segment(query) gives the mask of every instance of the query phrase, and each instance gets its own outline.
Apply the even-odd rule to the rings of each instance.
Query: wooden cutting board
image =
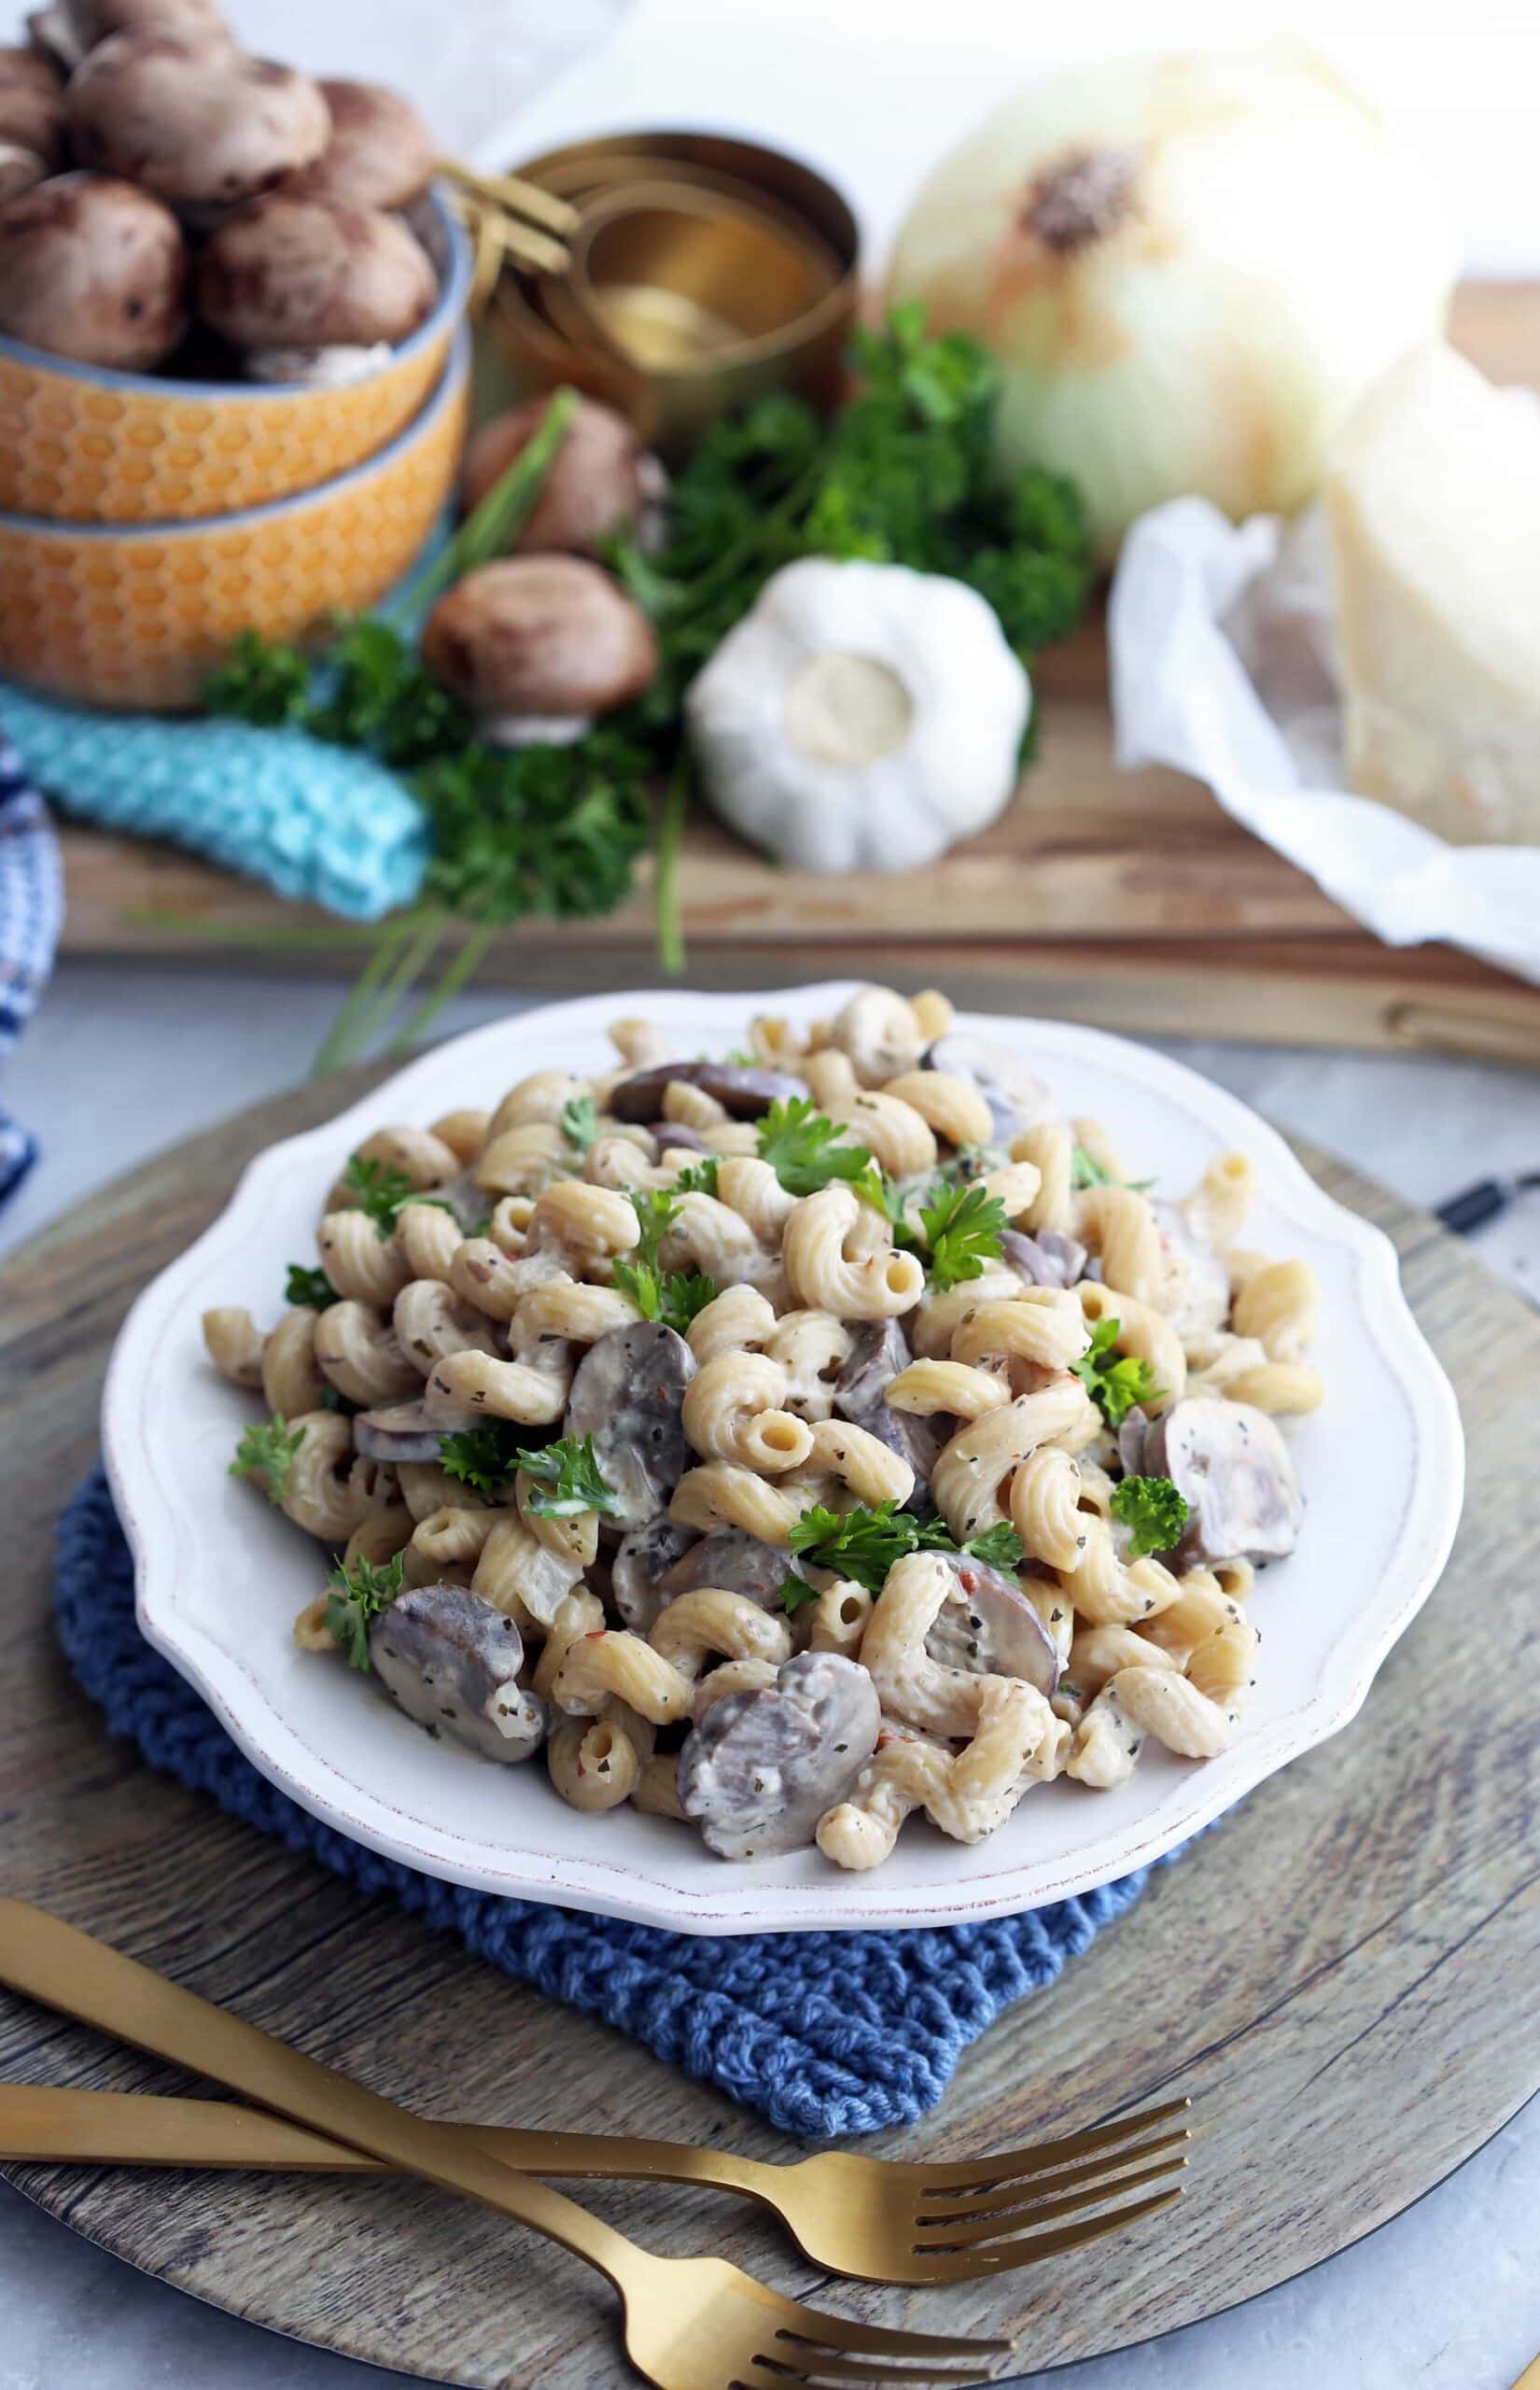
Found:
[[[681,879],[691,980],[701,986],[759,988],[851,969],[912,988],[935,980],[974,1005],[1029,1010],[1132,1031],[1463,1053],[1540,1065],[1540,991],[1446,947],[1388,949],[1334,905],[1301,873],[1231,821],[1201,784],[1166,769],[1120,774],[1112,763],[1104,642],[1099,623],[1043,661],[1043,752],[1001,822],[921,874],[826,878],[774,868],[702,814],[692,824]],[[315,908],[295,906],[170,849],[75,828],[65,833],[69,907],[63,947],[69,954],[206,961],[214,954],[286,969],[357,968],[360,935]],[[542,992],[655,980],[649,874],[618,913],[590,922],[529,921],[501,937],[482,976]],[[1540,384],[1540,283],[1466,284],[1456,306],[1455,337],[1496,379]]]
[[[796,2296],[919,2328],[1013,2332],[1026,2370],[1130,2344],[1252,2297],[1368,2233],[1460,2165],[1540,2086],[1540,1810],[1533,1800],[1540,1550],[1533,1431],[1540,1322],[1452,1239],[1338,1164],[1308,1155],[1319,1178],[1395,1237],[1409,1298],[1459,1391],[1471,1449],[1467,1515],[1446,1578],[1347,1732],[1268,1782],[1173,1867],[1156,1872],[1138,1907],[972,2049],[939,2110],[915,2128],[861,2144],[875,2153],[956,2157],[1009,2147],[1158,2096],[1190,2093],[1197,2135],[1186,2200],[1131,2233],[975,2291],[892,2293],[813,2278],[764,2219],[741,2205],[678,2189],[583,2186],[594,2208],[662,2251],[717,2249]],[[82,1206],[15,1258],[0,1306],[0,1502],[8,1564],[0,1578],[0,1880],[424,2112],[725,2142],[772,2159],[796,2151],[766,2126],[593,2023],[543,2002],[400,1915],[277,1848],[109,1744],[58,1654],[49,1627],[50,1539],[57,1505],[94,1458],[99,1386],[109,1343],[132,1295],[208,1223],[254,1151],[328,1116],[370,1083],[364,1075],[275,1101],[160,1159]],[[581,2267],[495,2217],[412,2185],[316,2177],[150,2175],[30,2165],[4,2171],[38,2203],[145,2270],[267,2326],[439,2382],[569,2390],[628,2383],[609,2291]],[[170,2071],[0,1994],[0,2077],[116,2088],[188,2089]]]

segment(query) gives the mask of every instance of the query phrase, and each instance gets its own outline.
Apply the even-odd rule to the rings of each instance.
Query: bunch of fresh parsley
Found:
[[[859,1505],[842,1514],[819,1505],[804,1511],[788,1537],[791,1551],[813,1566],[847,1578],[875,1596],[881,1592],[890,1568],[903,1556],[917,1551],[959,1552],[1001,1571],[1019,1568],[1024,1551],[1015,1529],[1005,1522],[959,1545],[939,1514],[921,1517],[901,1510],[889,1499],[874,1508]],[[781,1585],[782,1609],[791,1611],[818,1597],[814,1587],[792,1576]]]
[[[806,555],[889,561],[969,582],[996,608],[1007,639],[1025,659],[1070,631],[1085,605],[1095,575],[1084,512],[1072,485],[1036,469],[1001,485],[990,468],[990,435],[1000,380],[987,352],[964,333],[926,338],[922,310],[906,306],[854,341],[857,394],[831,418],[791,397],[769,397],[707,432],[673,484],[670,535],[662,554],[646,554],[634,537],[613,542],[606,559],[651,619],[658,638],[661,668],[649,692],[571,744],[501,751],[478,738],[469,714],[424,669],[413,638],[388,619],[341,622],[318,674],[304,651],[243,633],[204,690],[208,709],[264,726],[291,725],[366,752],[407,776],[427,814],[433,850],[422,899],[388,924],[358,987],[317,1057],[318,1069],[358,1058],[394,1020],[459,921],[470,925],[435,989],[397,1028],[389,1050],[402,1051],[422,1035],[443,1000],[471,976],[498,927],[538,913],[565,917],[608,911],[623,900],[651,832],[655,789],[665,780],[656,873],[659,951],[670,970],[682,967],[677,881],[689,789],[681,700],[689,682],[781,565]],[[555,452],[575,399],[559,392],[540,430],[454,541],[436,583],[507,549]]]

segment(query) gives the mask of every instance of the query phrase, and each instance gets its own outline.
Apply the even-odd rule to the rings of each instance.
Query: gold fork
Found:
[[[1010,2354],[1010,2342],[898,2331],[836,2318],[784,2298],[719,2257],[660,2258],[548,2186],[511,2171],[469,2138],[422,2119],[28,1904],[0,1899],[0,1980],[27,1996],[227,2085],[268,2107],[530,2226],[596,2268],[622,2296],[624,2345],[635,2366],[663,2390],[794,2390],[795,2384],[967,2385],[994,2369],[989,2360]]]
[[[795,2163],[765,2164],[724,2151],[618,2137],[455,2124],[441,2127],[520,2172],[550,2177],[681,2182],[737,2191],[776,2213],[813,2264],[855,2279],[916,2285],[954,2282],[1011,2270],[1066,2252],[1157,2210],[1180,2195],[1175,2188],[1092,2217],[1082,2214],[1170,2176],[1184,2167],[1185,2129],[1143,2141],[1138,2136],[1183,2114],[1189,2102],[1180,2100],[1075,2135],[1001,2156],[947,2163],[906,2163],[825,2151]],[[0,2157],[275,2171],[385,2172],[385,2162],[271,2116],[222,2102],[0,2084]]]

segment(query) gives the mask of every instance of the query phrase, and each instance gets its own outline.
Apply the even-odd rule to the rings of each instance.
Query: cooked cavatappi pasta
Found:
[[[684,1059],[643,1021],[616,1024],[617,1067],[591,1080],[539,1069],[480,1109],[377,1132],[349,1159],[317,1225],[318,1267],[291,1266],[288,1311],[267,1333],[243,1310],[205,1314],[208,1355],[270,1414],[244,1435],[234,1464],[336,1561],[294,1630],[303,1650],[347,1656],[429,1730],[502,1764],[544,1755],[554,1792],[580,1811],[632,1806],[694,1825],[720,1856],[759,1860],[812,1844],[842,1868],[879,1865],[914,1812],[969,1844],[998,1830],[1031,1786],[1059,1778],[1103,1791],[1129,1778],[1148,1739],[1195,1763],[1232,1743],[1256,1668],[1253,1569],[1295,1546],[1302,1500],[1280,1419],[1315,1408],[1323,1389],[1308,1360],[1318,1292],[1309,1267],[1244,1245],[1253,1165],[1232,1152],[1176,1199],[1131,1178],[1101,1124],[1071,1115],[1012,1050],[957,1030],[946,999],[867,989],[810,1032],[762,1018],[728,1060]]]

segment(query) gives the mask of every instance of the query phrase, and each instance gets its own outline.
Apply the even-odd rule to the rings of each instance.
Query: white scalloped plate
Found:
[[[1108,1794],[1063,1782],[1033,1791],[998,1835],[969,1849],[912,1821],[889,1864],[867,1875],[840,1874],[813,1851],[737,1866],[713,1859],[687,1828],[628,1809],[588,1820],[561,1804],[539,1767],[497,1768],[426,1736],[360,1678],[296,1650],[290,1622],[320,1585],[315,1548],[226,1469],[250,1401],[215,1377],[201,1349],[200,1314],[205,1305],[244,1302],[260,1321],[273,1316],[287,1260],[311,1258],[318,1203],[347,1153],[382,1120],[426,1122],[455,1104],[488,1104],[534,1067],[609,1068],[606,1023],[625,1013],[648,1014],[676,1032],[680,1051],[727,1050],[753,1010],[827,1017],[851,991],[846,982],[757,997],[638,993],[593,997],[511,1018],[431,1051],[347,1113],[257,1158],[220,1218],[140,1296],[118,1340],[104,1398],[104,1443],[113,1489],[136,1560],[141,1630],[197,1688],[266,1777],[334,1828],[413,1868],[469,1886],[703,1933],[947,1925],[1020,1911],[1087,1890],[1155,1861],[1209,1823],[1272,1772],[1346,1725],[1444,1568],[1460,1511],[1464,1453],[1454,1397],[1404,1301],[1389,1240],[1320,1190],[1275,1132],[1236,1100],[1176,1063],[1102,1033],[1059,1023],[965,1015],[961,1026],[1009,1040],[1059,1090],[1068,1109],[1099,1115],[1141,1171],[1183,1192],[1215,1153],[1239,1146],[1256,1163],[1261,1195],[1246,1243],[1309,1259],[1323,1286],[1320,1358],[1329,1402],[1295,1431],[1308,1514],[1298,1551],[1260,1579],[1253,1610],[1264,1633],[1258,1685],[1235,1747],[1199,1766],[1148,1749],[1132,1781]]]

